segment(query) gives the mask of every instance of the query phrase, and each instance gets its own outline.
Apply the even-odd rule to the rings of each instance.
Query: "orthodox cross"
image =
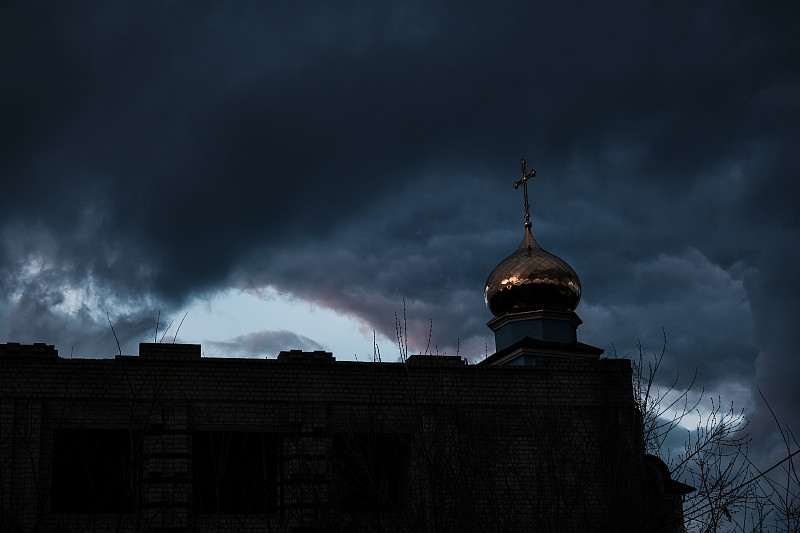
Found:
[[[527,187],[527,182],[530,178],[535,177],[536,173],[535,169],[531,169],[530,172],[526,172],[526,161],[523,157],[521,161],[522,173],[522,178],[514,183],[514,188],[518,189],[521,184],[523,186],[525,214],[525,221],[524,226],[530,229],[532,225],[530,221],[530,205],[528,200]]]

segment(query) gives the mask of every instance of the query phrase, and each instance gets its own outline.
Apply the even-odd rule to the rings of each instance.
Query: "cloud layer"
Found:
[[[267,287],[351,315],[393,339],[395,313],[406,300],[412,347],[424,351],[432,319],[438,348],[479,358],[492,346],[481,296],[485,277],[522,239],[522,200],[512,188],[521,155],[538,171],[532,190],[534,232],[541,245],[571,263],[584,283],[581,338],[608,350],[633,351],[637,337],[657,351],[667,330],[669,372],[700,372],[699,380],[719,388],[732,383],[765,389],[779,414],[800,428],[800,364],[796,355],[800,260],[798,210],[798,48],[796,3],[677,2],[661,5],[624,0],[580,6],[548,3],[408,2],[394,5],[366,2],[225,5],[209,2],[114,5],[86,3],[38,8],[26,2],[7,2],[0,10],[0,46],[3,50],[0,123],[0,172],[3,182],[0,245],[0,333],[9,340],[56,342],[62,353],[76,345],[83,354],[111,354],[105,312],[110,311],[119,335],[133,340],[151,328],[153,308],[177,312],[190,299],[232,287]],[[283,338],[311,347],[325,341],[273,332],[229,341],[252,355]]]

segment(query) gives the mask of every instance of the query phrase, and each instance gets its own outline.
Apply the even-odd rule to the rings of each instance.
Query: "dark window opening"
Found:
[[[140,463],[138,456],[140,433],[123,430],[58,430],[54,434],[51,513],[123,513],[135,511],[139,495]]]
[[[394,512],[400,510],[403,504],[405,491],[408,484],[409,450],[409,441],[406,435],[361,433],[336,435],[333,440],[333,493],[334,503],[342,510],[348,512]]]
[[[236,513],[259,514],[277,511],[277,476],[278,438],[272,434],[240,432],[197,432],[192,434],[194,481],[194,507],[196,512],[210,514],[231,514]]]

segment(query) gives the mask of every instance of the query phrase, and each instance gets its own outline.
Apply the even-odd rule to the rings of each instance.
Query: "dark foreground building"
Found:
[[[0,465],[0,523],[2,531],[163,531],[595,531],[603,525],[634,524],[650,509],[637,507],[642,491],[643,454],[638,418],[632,401],[628,360],[541,358],[529,366],[467,365],[458,357],[411,356],[406,363],[335,362],[329,353],[284,352],[274,360],[201,358],[199,345],[142,344],[139,355],[97,360],[59,358],[52,346],[7,344],[1,348]]]
[[[402,363],[337,362],[329,352],[285,351],[275,359],[202,358],[199,344],[140,344],[139,356],[118,356],[113,359],[64,359],[49,345],[0,344],[0,531],[267,531],[290,532],[359,531],[435,532],[594,531],[682,531],[681,497],[688,488],[671,480],[662,462],[644,455],[640,415],[634,401],[629,360],[601,358],[602,350],[576,342],[580,280],[567,263],[540,248],[533,238],[527,218],[522,246],[494,269],[486,284],[486,301],[495,317],[488,324],[496,333],[497,352],[475,366],[453,356],[412,356]]]

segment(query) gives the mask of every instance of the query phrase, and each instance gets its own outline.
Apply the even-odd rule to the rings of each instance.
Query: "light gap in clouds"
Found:
[[[289,332],[310,339],[332,353],[337,360],[354,360],[354,354],[361,361],[372,360],[372,332],[368,325],[353,318],[304,300],[292,297],[268,287],[263,289],[246,291],[235,289],[222,290],[204,298],[197,298],[191,301],[184,312],[188,313],[177,338],[182,342],[203,344],[203,356],[223,357],[237,355],[226,351],[224,347],[238,338],[263,332]],[[393,353],[394,342],[379,334],[377,340],[384,354]],[[180,314],[167,337],[172,337],[183,312]],[[287,350],[295,347],[286,345]]]
[[[716,406],[723,413],[728,411],[733,404],[734,413],[744,411],[743,417],[754,408],[752,395],[745,384],[733,381],[723,383],[717,387],[706,390],[700,389],[670,388],[666,385],[656,385],[652,393],[657,397],[663,397],[661,404],[665,409],[660,418],[666,420],[675,420],[681,417],[685,408],[695,406],[693,410],[687,412],[677,425],[682,428],[691,431],[697,430],[699,425],[710,419]],[[674,403],[671,408],[665,408]],[[685,401],[681,396],[685,395]]]

